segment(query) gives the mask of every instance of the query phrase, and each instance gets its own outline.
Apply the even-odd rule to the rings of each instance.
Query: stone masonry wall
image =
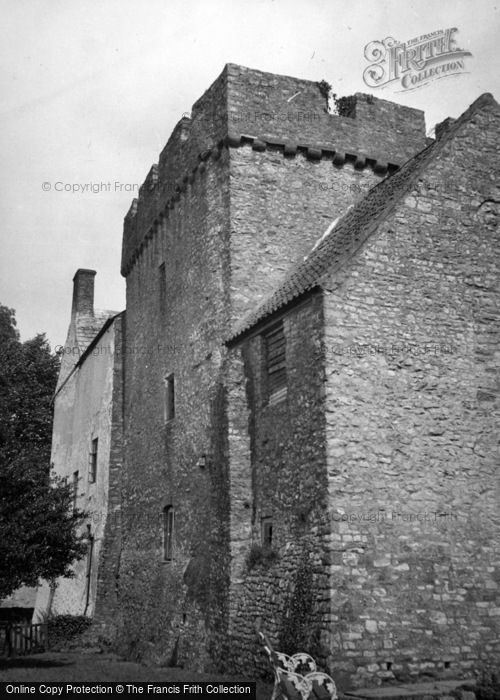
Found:
[[[326,97],[322,93],[317,82],[264,72],[228,63],[225,68],[228,87],[228,128],[230,133],[251,135],[265,141],[317,147],[339,152],[357,154],[371,159],[400,165],[425,146],[425,124],[423,111],[407,107],[371,96],[359,93],[349,98],[352,105],[351,116],[341,116],[328,113]]]
[[[369,168],[357,169],[353,163],[346,162],[337,166],[333,164],[333,156],[312,161],[304,152],[286,156],[280,148],[267,148],[265,152],[254,151],[250,145],[230,149],[231,201],[231,262],[233,299],[232,316],[235,321],[252,309],[276,288],[288,268],[310,249],[332,223],[366,193],[368,189],[379,182],[382,177]]]
[[[221,422],[224,411],[220,383],[221,350],[219,344],[225,328],[225,282],[228,266],[225,248],[228,235],[228,152],[223,152],[217,160],[212,157],[171,209],[167,209],[127,277],[127,313],[125,359],[125,467],[123,483],[123,532],[119,592],[123,616],[120,643],[128,655],[156,662],[185,664],[197,669],[209,665],[208,650],[226,624],[227,566],[224,562],[227,515],[224,494],[226,482],[223,448],[212,439],[212,421]],[[167,505],[175,509],[174,561],[162,561],[162,510]],[[173,372],[175,380],[175,419],[165,423],[165,377]],[[161,291],[161,264],[165,265],[165,291]],[[207,455],[205,469],[197,465],[202,455]]]
[[[324,559],[326,542],[321,520],[327,505],[327,482],[325,469],[324,386],[322,351],[322,311],[320,298],[316,297],[284,317],[288,386],[287,396],[278,403],[264,406],[262,337],[258,335],[241,342],[230,352],[229,436],[231,487],[231,544],[232,550],[230,644],[232,665],[239,671],[247,670],[251,659],[261,672],[267,670],[267,663],[256,636],[256,627],[264,630],[280,650],[291,654],[299,650],[312,652],[321,664],[325,662],[329,652],[329,581]],[[274,558],[270,560],[262,556],[261,538],[261,521],[262,517],[272,517]]]
[[[191,117],[182,117],[125,218],[121,270],[127,280],[127,317],[125,339],[124,453],[122,539],[119,575],[119,596],[123,616],[118,636],[120,648],[130,656],[207,668],[225,658],[230,605],[230,531],[227,410],[223,340],[229,334],[230,322],[259,300],[262,292],[279,282],[286,264],[321,235],[333,218],[359,196],[361,186],[369,186],[425,144],[423,113],[381,101],[356,98],[356,117],[327,115],[325,100],[316,83],[262,73],[228,64],[209,90],[194,104]],[[298,107],[321,111],[320,120],[249,131],[243,123],[250,109],[276,110],[292,97]],[[174,562],[162,562],[161,513],[166,505],[174,506],[176,515]],[[175,376],[176,418],[164,425],[164,378],[172,372]],[[162,263],[165,271],[165,290],[160,291]],[[304,206],[307,198],[318,200],[315,207]]]
[[[326,333],[328,469],[331,536],[332,630],[330,669],[335,676],[361,686],[387,679],[409,680],[425,674],[461,676],[500,667],[499,443],[500,333],[500,240],[498,222],[500,163],[498,141],[500,123],[498,108],[488,104],[462,125],[431,162],[411,192],[370,239],[356,259],[331,278],[325,300]]]
[[[290,157],[298,152],[313,161],[328,158],[338,166],[348,161],[361,171],[366,168],[375,170],[379,176],[400,165],[426,145],[424,112],[361,94],[355,96],[353,116],[345,117],[329,114],[326,109],[326,99],[315,82],[261,72],[228,63],[217,80],[193,106],[191,117],[185,116],[180,120],[160,156],[159,164],[152,167],[125,220],[122,255],[122,273],[126,276],[165,208],[173,208],[187,186],[196,178],[210,154],[227,145],[236,147],[243,143],[251,143],[254,150],[276,149]],[[292,186],[287,178],[284,182],[269,183],[279,185],[276,190],[284,205],[291,207],[301,216],[300,197],[287,198],[289,191],[299,188],[297,178]],[[330,184],[331,178],[319,178],[317,182],[302,184],[306,190],[301,199],[327,197],[327,187],[324,191],[316,185]],[[345,183],[342,198],[350,203],[356,198],[348,185],[360,182],[358,177]],[[334,185],[329,193],[331,202],[339,188]],[[260,198],[253,203],[260,206]]]
[[[353,97],[354,116],[348,117],[328,114],[325,99],[316,82],[266,73],[230,64],[226,66],[228,98],[228,121],[230,154],[231,260],[232,320],[236,320],[252,308],[275,288],[288,268],[311,248],[332,222],[358,200],[392,168],[401,164],[425,146],[425,126],[423,112],[360,94]]]

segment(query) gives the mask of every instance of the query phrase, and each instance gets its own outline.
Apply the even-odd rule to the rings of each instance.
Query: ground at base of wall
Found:
[[[474,685],[462,680],[449,680],[445,681],[438,681],[408,684],[399,686],[381,687],[374,689],[361,689],[347,692],[340,696],[341,700],[476,700],[480,698]],[[500,694],[491,696],[491,700],[500,700]]]
[[[48,652],[10,659],[0,658],[0,682],[90,682],[184,682],[247,681],[253,679],[216,674],[207,674],[192,672],[179,668],[153,667],[123,660],[114,654],[98,653],[91,649],[85,649],[78,652]],[[257,680],[257,700],[268,700],[272,693],[272,686]]]
[[[103,653],[90,648],[77,651],[59,652],[48,652],[10,659],[0,658],[0,682],[103,682],[192,682],[239,681],[252,679],[226,675],[195,673],[184,669],[149,666],[124,660],[114,654]],[[446,680],[367,689],[361,689],[339,693],[339,700],[500,700],[500,691],[494,688],[488,689],[488,694],[484,694],[483,688],[473,686],[470,681],[458,680]],[[257,679],[257,700],[269,700],[272,694],[272,685]]]

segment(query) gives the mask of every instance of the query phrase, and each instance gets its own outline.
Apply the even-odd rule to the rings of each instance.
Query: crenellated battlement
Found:
[[[160,155],[158,165],[152,167],[125,219],[122,253],[122,275],[127,275],[142,243],[159,217],[175,205],[182,193],[204,167],[209,156],[217,158],[222,148],[251,146],[254,151],[279,150],[287,157],[301,155],[311,160],[330,159],[335,167],[351,161],[357,169],[370,168],[381,175],[398,167],[426,145],[424,113],[420,111],[361,93],[344,99],[347,106],[346,115],[329,114],[326,99],[317,82],[263,72],[228,63],[219,77],[194,105],[190,116],[184,115],[178,122]]]

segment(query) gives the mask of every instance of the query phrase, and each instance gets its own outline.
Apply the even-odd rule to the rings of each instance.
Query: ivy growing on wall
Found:
[[[253,568],[259,565],[269,569],[279,558],[278,552],[270,547],[268,546],[262,546],[257,544],[253,544],[247,556],[246,561],[247,570],[250,572]]]
[[[477,681],[477,685],[471,685],[465,684],[461,687],[465,690],[473,691],[477,700],[497,700],[500,696],[500,676],[494,672],[483,671],[481,679]]]
[[[334,93],[333,98],[336,106],[337,112],[339,116],[350,117],[355,117],[356,97],[354,95],[343,97],[337,97]]]
[[[332,91],[332,87],[327,81],[323,80],[317,83],[317,84],[321,94],[324,96],[327,101]]]
[[[314,595],[313,574],[307,553],[303,553],[300,562],[294,577],[291,593],[286,601],[279,644],[280,651],[290,655],[300,651],[305,651],[309,645],[311,621],[314,601]]]
[[[331,84],[324,80],[317,83],[320,92],[326,101],[326,110],[330,113],[340,116],[353,118],[355,116],[356,98],[354,95],[343,97],[338,97],[336,93],[333,92]]]

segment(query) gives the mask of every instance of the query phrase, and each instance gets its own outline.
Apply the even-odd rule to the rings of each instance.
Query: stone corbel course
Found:
[[[144,247],[144,242],[153,235],[157,227],[158,217],[168,216],[168,210],[173,208],[188,185],[193,183],[198,172],[203,173],[206,168],[206,162],[210,157],[215,161],[219,160],[223,148],[238,148],[250,145],[253,151],[262,152],[267,150],[282,151],[284,157],[295,157],[300,154],[310,160],[317,161],[324,159],[331,160],[334,166],[341,167],[347,162],[351,162],[358,171],[369,167],[379,176],[395,172],[401,165],[389,162],[376,155],[369,156],[363,153],[350,153],[327,146],[285,142],[269,138],[262,138],[252,135],[229,132],[226,136],[211,147],[198,154],[197,160],[190,172],[182,177],[172,188],[173,194],[166,200],[143,240],[139,243],[123,265],[122,273],[125,277],[130,271]],[[159,187],[158,174],[158,165],[153,165],[139,191],[139,199],[147,198],[150,192]],[[139,203],[138,199],[134,199],[126,217],[126,221],[132,221],[136,216]]]

